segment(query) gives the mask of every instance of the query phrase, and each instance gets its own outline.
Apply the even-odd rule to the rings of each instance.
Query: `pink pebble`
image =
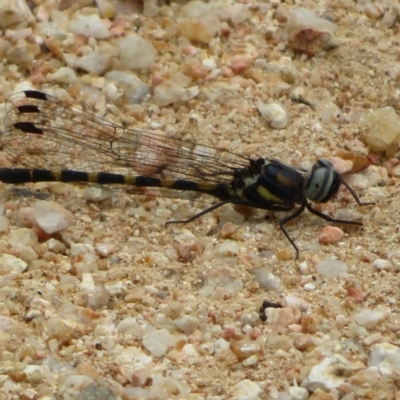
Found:
[[[340,228],[331,226],[325,226],[320,233],[318,237],[319,243],[324,244],[328,244],[335,243],[343,239],[344,233]]]
[[[245,71],[252,66],[252,61],[247,58],[241,58],[243,57],[240,58],[236,58],[232,60],[230,67],[235,74],[239,74]]]

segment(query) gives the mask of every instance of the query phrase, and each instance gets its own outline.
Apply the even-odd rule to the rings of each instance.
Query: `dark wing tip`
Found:
[[[39,128],[36,127],[35,124],[34,124],[30,122],[18,122],[13,124],[14,128],[18,129],[25,133],[43,134],[43,130]]]
[[[28,90],[24,91],[26,97],[31,98],[42,100],[47,100],[47,95],[44,93],[39,91],[33,90]]]

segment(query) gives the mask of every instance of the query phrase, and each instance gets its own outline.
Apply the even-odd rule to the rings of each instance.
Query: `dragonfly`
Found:
[[[266,158],[251,158],[222,149],[164,134],[123,127],[99,117],[73,104],[36,90],[26,90],[10,96],[6,104],[5,125],[0,136],[0,149],[4,150],[19,167],[13,168],[0,168],[0,181],[12,184],[21,184],[29,182],[81,182],[105,185],[129,185],[137,193],[143,194],[144,188],[162,188],[163,194],[172,198],[189,198],[194,194],[216,199],[206,208],[186,220],[170,221],[166,223],[188,223],[226,204],[242,205],[264,210],[293,212],[279,220],[279,227],[293,247],[298,259],[300,251],[284,226],[306,210],[332,223],[360,225],[362,222],[336,219],[317,210],[311,203],[326,203],[339,191],[341,183],[348,189],[359,206],[375,203],[363,203],[355,192],[341,177],[328,160],[318,159],[309,172],[301,171],[274,159]]]

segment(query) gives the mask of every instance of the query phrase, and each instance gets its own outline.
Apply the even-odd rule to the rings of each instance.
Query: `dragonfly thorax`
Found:
[[[307,199],[317,203],[324,203],[328,201],[338,192],[341,182],[340,176],[335,170],[332,164],[328,160],[321,159],[315,163],[309,175],[305,181],[305,195]]]

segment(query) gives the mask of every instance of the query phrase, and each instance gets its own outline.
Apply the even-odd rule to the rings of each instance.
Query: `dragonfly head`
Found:
[[[328,201],[337,193],[342,182],[340,177],[330,162],[324,159],[321,159],[316,162],[305,181],[305,194],[306,198],[316,203],[324,203]]]

